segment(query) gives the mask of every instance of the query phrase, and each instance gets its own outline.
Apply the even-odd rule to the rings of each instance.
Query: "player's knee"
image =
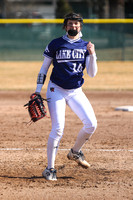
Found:
[[[50,137],[52,137],[54,139],[62,139],[60,138],[64,135],[63,134],[64,129],[62,128],[55,128],[57,129],[52,129],[50,133]]]
[[[64,129],[63,131],[63,128],[58,128],[57,130],[56,128],[56,133],[57,135],[62,137]]]
[[[97,127],[97,122],[95,119],[95,122],[94,122],[90,124],[91,123],[84,124],[84,127],[83,128],[85,132],[89,134],[93,134],[95,131]]]

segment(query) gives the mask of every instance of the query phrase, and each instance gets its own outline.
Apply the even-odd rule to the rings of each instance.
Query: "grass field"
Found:
[[[84,74],[85,82],[83,86],[84,89],[97,90],[133,90],[133,61],[124,62],[120,61],[113,61],[107,62],[98,62],[98,73],[96,77],[94,78],[90,78],[86,73],[84,70]],[[29,62],[25,61],[21,62],[7,61],[9,62],[0,62],[0,90],[34,90],[36,86],[36,82],[37,76],[41,66],[42,62],[35,61],[33,62]],[[44,86],[44,88],[46,88],[52,68],[52,65],[48,72],[46,82]]]

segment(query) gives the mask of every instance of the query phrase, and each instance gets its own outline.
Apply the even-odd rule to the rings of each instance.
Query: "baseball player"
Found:
[[[97,121],[92,107],[89,101],[82,90],[82,86],[84,82],[83,76],[83,72],[86,67],[87,72],[90,77],[94,77],[97,72],[97,68],[96,55],[94,46],[91,42],[87,42],[81,39],[82,35],[81,31],[83,22],[83,18],[79,14],[73,13],[65,15],[63,27],[67,33],[61,37],[55,39],[50,42],[46,48],[44,52],[44,61],[38,75],[36,91],[35,92],[36,94],[40,94],[43,85],[46,78],[47,72],[52,62],[53,64],[53,68],[47,90],[47,98],[50,98],[48,105],[49,110],[52,124],[52,128],[48,138],[47,149],[47,161],[48,159],[47,168],[42,172],[43,177],[47,180],[57,180],[56,172],[55,167],[55,160],[60,141],[62,137],[64,129],[65,121],[65,113],[66,105],[68,105],[72,110],[79,118],[83,124],[83,128],[79,132],[75,143],[67,155],[67,158],[76,162],[84,168],[88,168],[91,165],[86,161],[81,149],[85,143],[91,136],[95,132],[97,125]],[[73,135],[73,133],[70,134]]]

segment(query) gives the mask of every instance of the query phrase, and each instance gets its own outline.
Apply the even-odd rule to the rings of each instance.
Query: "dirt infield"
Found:
[[[25,125],[28,120],[29,122],[29,116],[27,110],[22,106],[28,101],[31,91],[0,91],[0,119],[1,123],[0,130],[0,134],[1,138],[0,143],[0,200],[7,200],[63,200],[67,199],[78,200],[133,200],[133,112],[115,111],[114,108],[118,106],[129,105],[133,105],[133,91],[85,91],[86,94],[94,108],[98,122],[98,127],[95,133],[92,137],[89,142],[86,143],[83,149],[86,159],[90,162],[91,166],[89,169],[83,169],[67,159],[66,155],[73,144],[75,140],[79,130],[82,126],[81,122],[73,112],[67,107],[66,122],[64,135],[61,141],[56,161],[56,165],[58,181],[54,182],[49,182],[42,178],[42,170],[47,166],[46,153],[47,140],[51,127],[50,118],[45,118],[30,126]]]

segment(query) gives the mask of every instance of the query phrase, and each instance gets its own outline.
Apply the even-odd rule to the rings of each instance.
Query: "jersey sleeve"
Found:
[[[86,57],[90,55],[88,50],[87,50],[85,55]]]
[[[43,55],[50,58],[53,58],[55,54],[55,49],[54,51],[55,47],[54,49],[55,44],[54,46],[54,41],[51,41],[46,47],[45,51],[44,51]]]

